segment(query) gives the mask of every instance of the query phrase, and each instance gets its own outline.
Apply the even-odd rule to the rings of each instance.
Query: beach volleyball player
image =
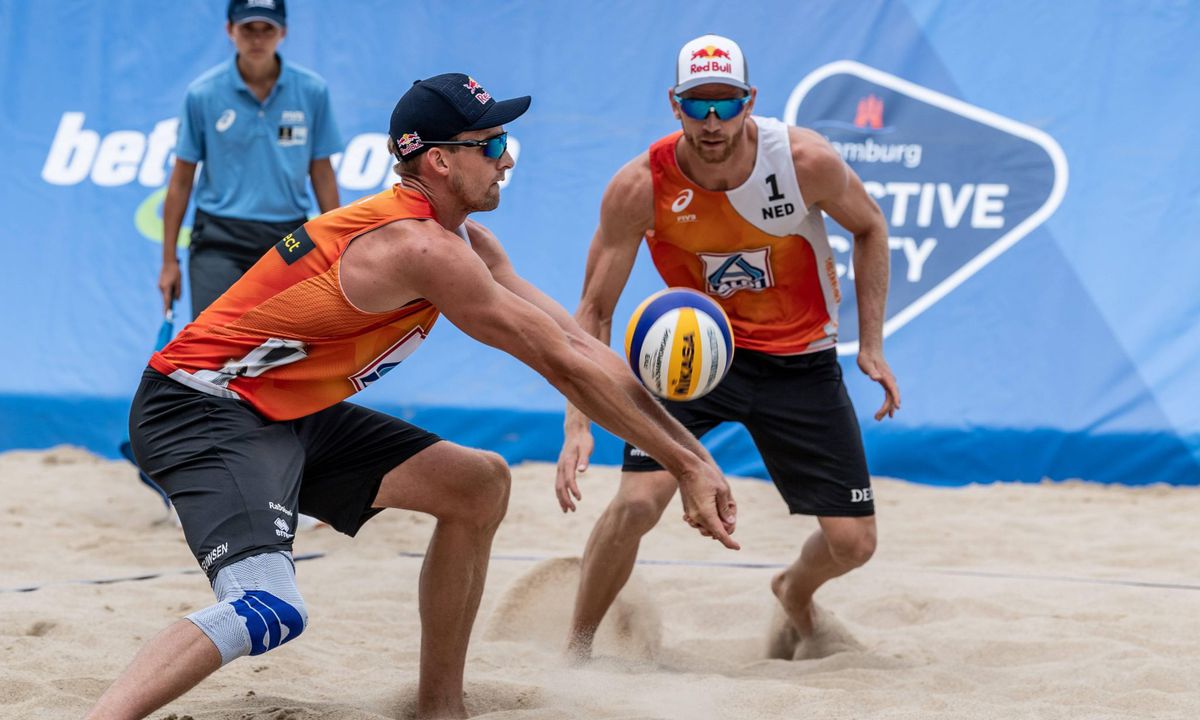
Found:
[[[677,475],[691,520],[736,549],[728,485],[706,451],[631,375],[623,359],[580,329],[563,309],[517,275],[495,236],[466,216],[498,207],[500,180],[513,164],[502,125],[525,113],[529,97],[497,102],[476,79],[447,73],[416,83],[394,107],[389,138],[403,184],[318,217],[285,237],[169,345],[151,358],[131,410],[131,437],[139,465],[171,495],[191,550],[211,581],[218,603],[189,615],[150,640],[92,710],[88,718],[142,718],[236,657],[264,653],[302,634],[308,618],[290,554],[297,513],[306,512],[351,535],[382,508],[397,507],[433,514],[437,522],[421,574],[419,600],[422,630],[417,705],[418,717],[466,717],[462,694],[465,654],[487,571],[491,540],[506,510],[510,479],[505,461],[492,453],[457,446],[406,422],[342,401],[385,375],[418,346],[441,313],[469,335],[515,356],[537,371],[589,416],[644,448]]]
[[[873,500],[859,429],[836,356],[839,286],[823,220],[826,213],[853,234],[860,335],[859,368],[882,385],[886,397],[875,418],[889,417],[901,406],[898,386],[883,356],[882,332],[889,268],[887,227],[881,212],[858,178],[819,134],[751,114],[756,100],[741,49],[730,39],[708,34],[686,43],[677,57],[677,84],[668,92],[670,105],[683,129],[660,140],[617,172],[602,197],[600,224],[590,248],[577,320],[584,329],[608,343],[614,308],[627,280],[644,236],[655,265],[667,285],[699,289],[722,305],[732,324],[736,351],[728,376],[710,394],[691,402],[664,402],[666,409],[698,437],[726,420],[746,426],[790,512],[817,516],[820,527],[804,544],[797,561],[773,580],[772,588],[800,638],[814,637],[813,592],[825,582],[866,563],[877,544]],[[632,571],[642,535],[654,527],[675,492],[675,482],[642,446],[626,445],[620,486],[586,543],[568,648],[579,657],[590,656],[594,632]],[[580,499],[575,473],[586,469],[593,444],[586,410],[569,407],[559,464],[555,490],[564,512]]]

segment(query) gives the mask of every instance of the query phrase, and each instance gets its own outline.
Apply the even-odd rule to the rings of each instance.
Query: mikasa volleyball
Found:
[[[722,308],[709,297],[695,290],[679,287],[662,290],[643,301],[632,315],[627,328],[625,344],[627,358],[636,377],[656,396],[675,401],[694,400],[710,392],[721,380],[729,369],[734,350],[729,321]]]

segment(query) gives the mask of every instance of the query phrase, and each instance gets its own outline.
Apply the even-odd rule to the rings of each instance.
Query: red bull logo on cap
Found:
[[[418,133],[406,133],[400,136],[397,140],[397,146],[402,157],[411,154],[422,147],[423,143]]]
[[[472,94],[472,96],[482,104],[486,104],[493,97],[475,80],[468,76],[468,82],[462,86]]]
[[[708,45],[694,51],[691,56],[690,73],[716,72],[733,73],[732,56],[730,52],[712,45]]]

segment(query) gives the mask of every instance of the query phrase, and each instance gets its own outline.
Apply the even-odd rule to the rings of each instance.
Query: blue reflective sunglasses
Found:
[[[490,159],[500,159],[505,153],[507,146],[507,132],[503,132],[492,137],[476,140],[446,141],[423,141],[423,145],[434,146],[458,146],[479,147],[483,149],[484,156]]]
[[[675,99],[684,114],[695,120],[706,120],[710,112],[714,112],[720,120],[724,121],[732,119],[740,114],[750,99],[749,95],[737,98],[715,100],[707,99],[686,98],[676,95]]]

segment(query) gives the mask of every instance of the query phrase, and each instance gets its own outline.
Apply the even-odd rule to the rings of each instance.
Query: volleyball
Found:
[[[729,322],[722,308],[709,297],[695,290],[675,287],[663,290],[645,299],[633,313],[627,327],[625,345],[628,361],[636,377],[655,395],[672,401],[691,401],[703,396],[716,387],[729,369],[734,350],[734,345]]]

